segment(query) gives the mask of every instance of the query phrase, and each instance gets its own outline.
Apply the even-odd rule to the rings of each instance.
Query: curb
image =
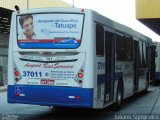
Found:
[[[4,86],[2,86],[2,88],[0,88],[0,92],[4,92],[7,91],[7,85]],[[0,87],[1,87],[1,86]]]

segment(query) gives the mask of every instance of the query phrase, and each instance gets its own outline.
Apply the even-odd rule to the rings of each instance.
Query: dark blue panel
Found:
[[[105,74],[100,74],[102,75],[98,75],[97,78],[97,83],[98,85],[106,83],[105,82]]]
[[[51,106],[63,106],[80,107],[84,107],[93,108],[93,89],[82,88],[66,87],[43,86],[25,85],[9,85],[8,88],[8,102],[11,103],[16,103],[33,104]],[[69,96],[79,96],[76,98],[69,98]],[[23,96],[20,96],[16,93],[19,93]]]
[[[104,84],[106,80],[110,80],[111,78],[112,77],[108,74],[109,75],[101,74],[97,76],[97,83],[98,85],[103,84]],[[114,73],[114,79],[113,80],[115,81],[119,79],[119,78],[123,78],[123,73],[121,72],[116,72],[118,73]]]
[[[155,74],[155,78],[156,80],[160,80],[160,72],[156,72]]]

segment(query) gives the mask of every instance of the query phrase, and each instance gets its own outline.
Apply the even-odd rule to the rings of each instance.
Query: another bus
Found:
[[[160,59],[160,43],[158,42],[155,43],[156,48],[156,52],[155,63],[155,67],[156,65],[155,70],[155,80],[159,81],[160,79],[160,61],[159,63]]]
[[[152,52],[153,50],[152,54],[152,58],[151,58],[153,62],[151,62],[153,67],[151,67],[153,72],[152,73],[154,74],[151,74],[152,78],[152,81],[153,85],[156,85],[159,80],[160,82],[160,61],[159,63],[160,59],[160,43],[159,42],[155,42],[153,43]]]
[[[92,10],[75,8],[42,8],[38,9],[25,10],[18,12],[13,12],[12,17],[9,45],[8,86],[8,102],[13,103],[30,104],[61,107],[61,106],[68,107],[78,107],[100,109],[104,108],[114,103],[118,109],[121,104],[122,100],[135,94],[142,91],[147,90],[149,83],[151,62],[150,58],[152,41],[151,39],[127,27],[105,17]],[[29,18],[24,19],[26,15]]]

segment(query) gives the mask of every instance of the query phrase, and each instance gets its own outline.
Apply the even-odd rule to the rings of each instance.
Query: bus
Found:
[[[139,92],[147,90],[149,83],[151,62],[150,58],[151,52],[152,40],[146,36],[132,29],[103,16],[93,10],[76,8],[42,8],[38,9],[23,10],[18,12],[13,12],[12,16],[9,46],[8,73],[8,103],[32,104],[39,105],[61,107],[69,107],[101,109],[113,104],[118,108],[120,107],[123,100]]]
[[[160,81],[160,62],[159,64],[160,56],[160,43],[158,42],[154,42],[153,45],[152,49],[153,53],[152,54],[152,58],[151,58],[153,62],[150,63],[154,64],[152,66],[154,67],[151,67],[153,72],[151,73],[154,73],[150,76],[152,76],[152,84],[155,85],[156,85],[157,82]]]
[[[156,46],[155,49],[156,53],[155,57],[156,55],[155,60],[155,80],[159,81],[160,79],[160,62],[159,64],[160,56],[160,43],[158,42],[156,42],[155,45]]]

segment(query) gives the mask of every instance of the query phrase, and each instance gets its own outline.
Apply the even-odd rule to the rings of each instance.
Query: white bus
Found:
[[[111,20],[103,16],[92,10],[75,8],[42,8],[40,9],[33,9],[17,12],[13,12],[12,16],[10,36],[9,46],[8,85],[8,102],[11,103],[34,104],[39,105],[52,106],[79,107],[99,109],[104,108],[114,103],[118,108],[121,104],[122,100],[141,91],[147,90],[150,73],[150,47],[152,43],[151,39],[125,26]]]
[[[154,42],[153,48],[152,48],[154,52],[152,54],[152,60],[153,58],[152,62],[153,61],[152,65],[153,63],[152,67],[153,65],[153,69],[152,72],[153,70],[153,75],[151,76],[153,76],[152,80],[153,84],[157,85],[156,84],[156,82],[160,81],[160,43],[158,42]]]

